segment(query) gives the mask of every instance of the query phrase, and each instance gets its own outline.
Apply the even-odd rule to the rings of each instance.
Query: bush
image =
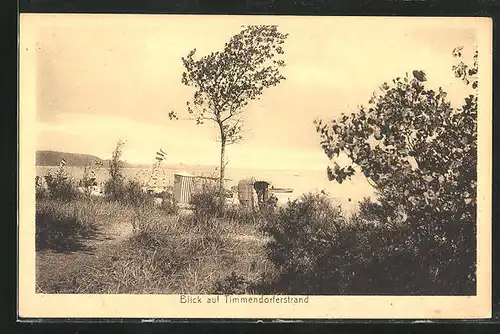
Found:
[[[48,172],[45,178],[47,185],[48,195],[52,198],[65,201],[69,201],[74,199],[78,196],[78,192],[74,181],[70,177],[62,165],[53,175],[52,172]]]
[[[127,181],[129,182],[124,183],[120,198],[117,200],[124,202],[124,203],[135,207],[143,205],[153,205],[153,197],[145,192],[143,190],[141,185],[138,181],[132,180]]]
[[[168,192],[164,192],[162,196],[161,197],[162,200],[160,208],[163,210],[168,214],[174,215],[179,213],[179,208],[177,200],[175,198],[172,193]]]
[[[123,199],[124,193],[124,189],[125,185],[123,181],[119,182],[110,178],[104,182],[104,193],[109,199],[117,201],[121,199]]]
[[[221,217],[225,210],[225,206],[221,207],[219,199],[219,191],[214,185],[210,184],[204,184],[201,189],[193,194],[191,198],[191,203],[193,206],[193,210],[194,214],[197,219],[207,220],[211,218],[217,217]]]
[[[153,204],[153,200],[151,196],[143,191],[141,183],[135,180],[126,181],[123,171],[123,163],[121,160],[123,150],[124,142],[119,140],[112,154],[112,158],[109,163],[109,171],[110,177],[104,184],[104,192],[107,197],[112,200],[121,202],[130,205],[135,208],[138,208],[142,206],[148,206]]]
[[[340,265],[345,257],[352,247],[355,240],[355,235],[345,232],[340,236],[343,219],[339,211],[327,197],[319,194],[307,194],[296,200],[287,203],[284,207],[279,207],[274,220],[265,225],[264,231],[270,234],[273,239],[267,246],[267,254],[271,261],[276,265],[279,275],[276,282],[276,288],[282,292],[295,294],[306,293],[322,293],[341,292],[345,281],[344,273]]]
[[[448,294],[455,295],[475,293],[475,218],[460,219],[455,216],[439,215],[424,212],[420,215],[409,214],[396,219],[389,219],[393,213],[387,211],[387,207],[380,203],[374,203],[366,200],[361,203],[359,214],[354,217],[362,227],[368,222],[376,222],[379,227],[370,233],[373,239],[378,239],[382,247],[378,247],[379,251],[373,253],[372,260],[366,263],[360,270],[359,275],[379,276],[377,285],[372,288],[383,292],[394,292],[410,294]],[[383,272],[377,268],[377,263],[383,264],[383,268],[388,268]],[[361,282],[358,287],[352,286],[353,291],[359,289]]]
[[[109,197],[114,200],[118,200],[123,199],[124,195],[125,187],[125,177],[123,173],[123,164],[121,160],[123,146],[125,142],[119,141],[117,144],[115,149],[112,154],[112,158],[109,164],[109,168],[110,178],[105,182],[104,189],[104,193]]]
[[[404,224],[383,222],[380,215],[383,211],[379,204],[363,202],[360,211],[347,222],[326,196],[310,194],[289,203],[278,211],[274,220],[265,225],[265,230],[274,238],[267,246],[268,257],[275,264],[278,273],[271,288],[280,292],[294,294],[387,294],[400,295],[475,294],[473,271],[470,267],[474,265],[473,250],[466,251],[467,246],[473,245],[474,240],[463,240],[475,234],[471,231],[467,232],[460,222],[448,222],[444,225],[452,226],[465,235],[460,239],[453,238],[458,233],[450,233],[443,239],[433,225],[427,226],[433,230],[434,235],[416,231],[412,222],[407,220]]]

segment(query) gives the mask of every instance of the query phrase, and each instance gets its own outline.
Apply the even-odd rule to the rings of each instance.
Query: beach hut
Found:
[[[258,198],[258,202],[259,204],[267,202],[269,198],[269,190],[270,182],[261,180],[254,182],[254,188],[256,191]]]
[[[174,173],[174,197],[180,205],[186,205],[190,204],[192,192],[193,192],[194,180],[194,176],[186,172],[180,172],[178,173]]]
[[[256,192],[254,187],[255,179],[253,178],[248,178],[239,181],[238,186],[238,197],[239,203],[245,207],[250,208],[255,208],[258,202]]]

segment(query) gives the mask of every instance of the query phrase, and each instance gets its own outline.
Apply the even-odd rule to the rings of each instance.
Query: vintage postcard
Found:
[[[434,18],[54,14],[22,14],[20,19],[19,200],[19,317],[27,318],[122,318],[381,319],[447,319],[488,318],[491,314],[491,213],[492,21],[488,18]]]

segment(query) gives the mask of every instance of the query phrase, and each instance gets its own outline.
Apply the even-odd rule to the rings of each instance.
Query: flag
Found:
[[[422,82],[426,81],[426,75],[424,71],[413,70],[413,75],[418,81]]]
[[[161,149],[160,150],[156,152],[156,156],[155,159],[159,162],[160,162],[166,159],[167,153],[165,152]]]
[[[66,164],[66,160],[63,158],[62,157],[60,164],[60,166],[65,166]]]

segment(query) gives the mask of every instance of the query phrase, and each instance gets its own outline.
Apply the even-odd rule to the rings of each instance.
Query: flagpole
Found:
[[[161,163],[164,160],[167,153],[165,152],[160,148],[160,150],[156,152],[156,156],[155,158],[156,162],[154,162],[152,168],[150,176],[147,182],[147,186],[149,186],[151,179],[154,173]]]
[[[151,179],[153,175],[155,168],[155,164],[157,163],[153,163],[153,166],[151,171],[150,176],[146,184],[146,187],[149,187]]]

